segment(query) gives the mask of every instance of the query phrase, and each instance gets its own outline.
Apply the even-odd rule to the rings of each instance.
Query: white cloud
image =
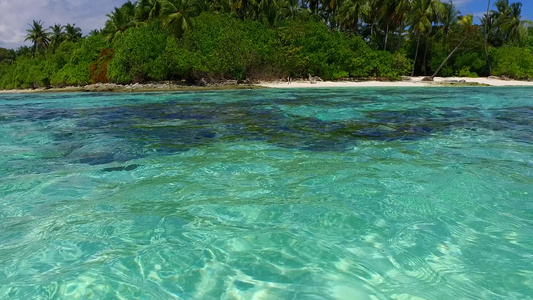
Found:
[[[0,0],[0,47],[15,48],[21,45],[29,45],[29,43],[24,41],[25,35],[30,23],[34,20],[41,20],[47,28],[56,23],[64,24],[68,23],[75,24],[81,28],[85,35],[91,30],[103,27],[106,19],[105,15],[111,12],[114,7],[122,5],[127,0]]]

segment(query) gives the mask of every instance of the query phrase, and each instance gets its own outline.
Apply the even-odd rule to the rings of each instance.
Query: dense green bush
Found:
[[[397,78],[406,74],[411,64],[402,53],[394,54],[384,51],[373,51],[360,36],[329,30],[325,24],[317,22],[295,23],[282,24],[278,30],[280,44],[276,61],[280,63],[283,72],[295,77],[305,77],[309,74],[320,76],[324,79],[333,80],[348,77],[376,77]]]
[[[22,54],[17,58],[13,64],[6,65],[0,72],[0,88],[6,89],[21,88],[33,88],[53,86],[78,85],[86,84],[90,83],[90,64],[98,58],[98,54],[105,46],[105,42],[102,36],[92,36],[77,42],[64,42],[54,51],[49,51],[45,53],[37,52],[33,58],[33,54]]]
[[[157,59],[164,53],[169,32],[161,29],[160,23],[155,22],[148,25],[130,29],[120,36],[114,45],[115,55],[109,66],[108,75],[110,80],[119,83],[142,82],[149,80],[159,80],[166,77],[166,72],[162,72],[159,68],[162,64],[161,60]],[[155,64],[156,60],[159,64]]]
[[[486,56],[484,50],[484,37],[479,27],[477,31],[471,32],[455,54],[451,57],[439,72],[438,76],[448,77],[449,76],[457,76],[476,77],[479,75],[488,76],[489,70],[488,71]],[[421,39],[421,43],[417,63],[416,73],[430,75],[434,73],[441,64],[457,45],[459,45],[465,36],[460,27],[454,27],[446,34],[442,31],[438,32],[432,37],[428,39]],[[416,40],[411,40],[411,42],[406,44],[405,50],[410,56],[414,55],[416,44]],[[424,56],[426,59],[426,71],[424,74]],[[425,53],[426,47],[426,42],[428,42],[427,49],[427,53]]]
[[[0,48],[0,64],[10,64],[14,59],[14,52],[13,50],[9,50],[4,48]]]
[[[100,51],[105,48],[106,44],[104,38],[99,35],[85,38],[80,42],[76,43],[76,46],[72,48],[70,59],[67,62],[52,78],[52,84],[57,86],[70,85],[82,85],[90,83],[90,67],[91,63],[98,59]],[[56,52],[57,54],[62,49],[63,43]]]
[[[478,77],[478,73],[484,71],[486,63],[485,55],[481,55],[478,53],[464,52],[457,55],[454,64],[454,69],[456,70],[455,75],[462,77]]]
[[[179,46],[178,41],[172,37],[168,37],[163,55],[156,60],[155,65],[159,66],[161,71],[166,71],[169,78],[178,79],[186,79],[190,81],[194,80],[197,77],[198,73],[202,68],[202,64],[200,56],[196,52],[192,52]]]
[[[527,48],[511,47],[502,47],[500,48],[492,48],[490,53],[493,64],[493,75],[506,76],[516,79],[529,79],[533,78],[533,52]]]
[[[181,43],[183,49],[193,53],[191,60],[201,59],[201,67],[197,61],[190,61],[190,65],[195,66],[195,73],[217,79],[245,79],[249,74],[257,72],[269,59],[272,50],[275,33],[263,24],[256,21],[243,21],[224,14],[210,14],[204,13],[195,19],[196,28],[185,34]]]
[[[4,70],[4,74],[0,80],[0,88],[10,89],[19,88],[32,88],[45,87],[50,84],[50,80],[45,68],[44,57],[39,56],[34,58],[27,56],[21,56],[14,62],[16,63],[10,65]]]
[[[393,54],[383,51],[372,51],[361,37],[330,30],[325,24],[310,20],[306,22],[284,22],[274,29],[258,21],[249,20],[243,21],[226,14],[214,14],[204,13],[194,19],[195,27],[183,35],[182,39],[178,41],[155,23],[126,31],[114,45],[116,53],[109,70],[109,78],[116,82],[125,83],[136,81],[159,80],[165,79],[195,81],[203,78],[216,79],[272,79],[288,76],[305,78],[309,74],[327,79],[338,79],[346,77],[381,77],[396,78],[407,73],[411,62],[402,54]]]
[[[306,78],[308,74],[328,79],[338,79],[346,77],[379,77],[396,78],[407,73],[411,64],[404,54],[393,54],[383,51],[373,51],[360,37],[330,30],[324,23],[309,20],[305,22],[284,22],[274,29],[258,21],[249,20],[243,21],[226,14],[215,14],[203,13],[194,19],[195,27],[178,40],[161,28],[157,21],[148,25],[127,30],[114,44],[115,56],[109,67],[109,77],[112,81],[123,83],[166,79],[196,81],[202,78],[218,80],[227,79],[273,79],[288,76]]]

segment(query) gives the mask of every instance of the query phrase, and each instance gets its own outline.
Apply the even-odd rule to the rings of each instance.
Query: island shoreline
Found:
[[[533,87],[533,81],[510,80],[498,78],[489,78],[483,77],[477,78],[455,77],[437,77],[432,81],[425,81],[423,77],[405,77],[401,80],[397,81],[369,80],[320,81],[312,82],[308,80],[296,80],[288,82],[287,80],[267,81],[261,81],[254,83],[238,83],[235,81],[222,81],[214,84],[202,85],[187,85],[172,83],[153,83],[139,84],[139,83],[123,85],[117,84],[94,84],[83,86],[76,86],[45,88],[27,89],[0,90],[0,94],[39,93],[92,92],[132,93],[155,92],[181,92],[223,90],[254,89],[262,89],[275,88],[279,89],[300,88],[332,88],[355,87],[468,87],[466,86],[477,87],[481,86],[490,87]]]

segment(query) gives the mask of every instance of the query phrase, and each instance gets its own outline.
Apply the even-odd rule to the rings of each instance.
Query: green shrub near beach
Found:
[[[506,76],[515,79],[533,79],[533,52],[527,48],[511,47],[492,48],[491,55],[494,65],[494,74],[500,76]]]
[[[166,45],[166,41],[169,35],[165,30],[161,30],[159,24],[153,23],[148,25],[132,28],[119,37],[114,46],[115,55],[109,66],[108,73],[110,81],[119,83],[142,82],[150,80],[161,80],[166,78],[165,64],[155,64],[159,57],[163,55]]]
[[[5,89],[45,87],[50,83],[49,74],[50,70],[44,69],[45,60],[41,58],[32,58],[28,56],[23,56],[18,58],[13,64],[7,66],[3,72],[4,74],[0,79],[0,87]]]
[[[52,84],[56,86],[77,85],[84,85],[90,83],[90,65],[98,59],[100,51],[106,47],[105,39],[100,35],[94,36],[88,37],[77,43],[76,45],[70,53],[70,57],[67,61],[52,77]]]
[[[411,63],[402,53],[392,54],[385,51],[374,51],[358,36],[332,31],[323,23],[312,21],[304,23],[296,22],[287,22],[274,29],[261,22],[249,20],[243,21],[224,14],[213,14],[205,13],[195,18],[196,27],[184,34],[180,40],[173,37],[169,31],[161,28],[161,24],[155,22],[150,24],[130,29],[116,39],[113,47],[115,55],[109,67],[108,76],[111,82],[124,83],[169,80],[184,80],[192,82],[205,78],[211,80],[275,79],[288,76],[297,77],[307,77],[308,73],[330,80],[348,77],[375,77],[398,78],[409,71]]]
[[[254,21],[242,21],[225,14],[210,14],[204,13],[195,19],[196,27],[184,35],[180,44],[181,48],[193,54],[191,58],[200,60],[200,65],[191,60],[190,65],[194,67],[193,74],[200,77],[206,76],[215,79],[235,79],[240,80],[245,79],[254,74],[261,78],[261,72],[267,72],[264,66],[273,64],[272,53],[275,48],[275,32],[258,22]],[[263,74],[269,76],[272,74]]]
[[[5,65],[0,72],[0,88],[8,89],[21,88],[35,88],[53,86],[82,85],[90,83],[90,64],[98,58],[98,54],[106,45],[102,36],[95,36],[86,38],[78,42],[65,42],[52,52],[32,54],[22,54],[15,60],[13,64]]]

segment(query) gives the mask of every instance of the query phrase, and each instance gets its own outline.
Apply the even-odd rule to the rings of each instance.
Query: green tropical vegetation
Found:
[[[126,83],[171,80],[195,84],[221,80],[263,80],[296,77],[319,76],[324,79],[363,78],[399,79],[402,75],[445,76],[505,76],[517,79],[533,79],[533,23],[521,18],[522,3],[507,0],[487,1],[488,12],[477,21],[470,15],[462,15],[451,1],[429,0],[155,0],[140,0],[136,2],[129,1],[108,14],[104,28],[92,30],[85,38],[75,24],[45,26],[40,20],[29,24],[26,39],[32,47],[23,46],[16,50],[0,49],[0,88],[4,89],[78,85],[101,82]]]

